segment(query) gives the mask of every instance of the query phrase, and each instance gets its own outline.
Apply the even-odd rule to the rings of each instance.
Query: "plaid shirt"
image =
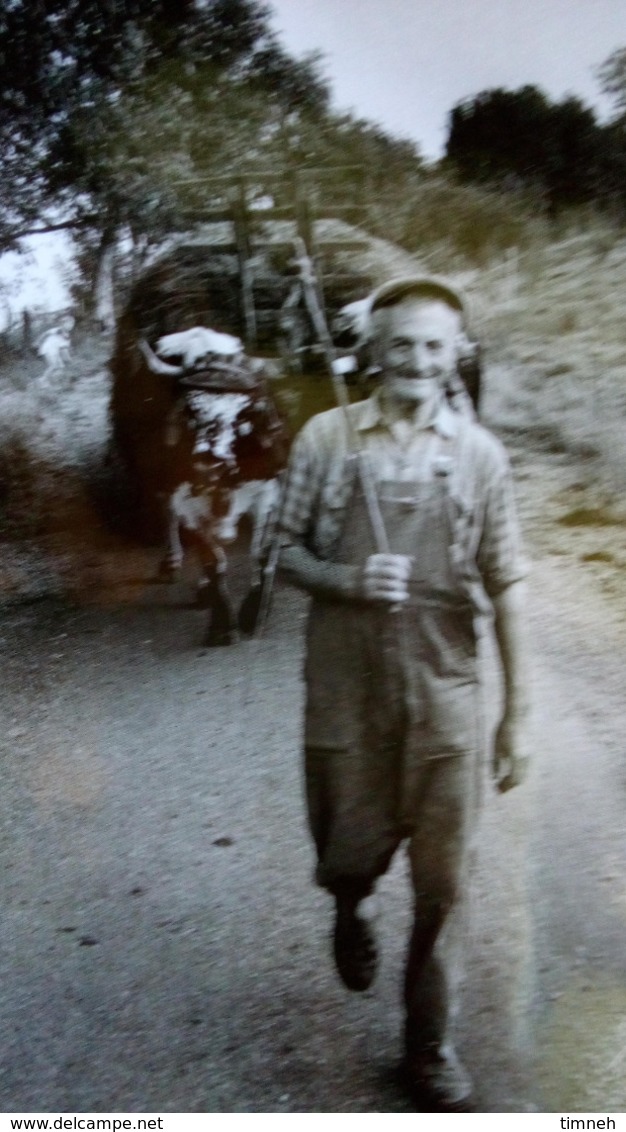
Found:
[[[488,596],[493,597],[526,574],[514,499],[511,471],[506,453],[498,440],[479,425],[441,402],[431,421],[422,427],[387,419],[377,391],[369,400],[352,405],[348,409],[359,449],[366,455],[374,480],[425,481],[442,474],[450,475],[450,490],[458,503],[461,520],[460,550],[471,574],[477,572]],[[336,408],[311,418],[298,435],[292,449],[280,524],[282,545],[302,544],[320,559],[332,559],[354,484],[354,457],[343,410]]]

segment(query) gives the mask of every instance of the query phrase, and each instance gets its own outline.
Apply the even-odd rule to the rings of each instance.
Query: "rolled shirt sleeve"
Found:
[[[508,459],[502,450],[498,468],[493,470],[486,487],[482,529],[476,555],[477,566],[485,589],[489,597],[493,598],[514,583],[523,580],[528,572],[528,565],[523,549],[521,532],[514,493],[513,478]]]
[[[338,509],[328,508],[328,475],[331,471],[330,482],[337,484],[342,494],[346,491],[341,473],[344,466],[341,449],[328,433],[328,421],[321,430],[319,420],[313,419],[305,427],[294,442],[288,469],[280,525],[280,572],[287,580],[315,595],[341,600],[358,600],[361,596],[361,570],[356,566],[328,561],[328,552],[341,523]]]
[[[320,558],[326,559],[332,556],[332,551],[341,528],[345,506],[350,495],[353,479],[350,469],[354,466],[349,456],[345,420],[341,410],[335,409],[311,418],[295,440],[290,457],[281,516],[281,546],[297,543],[305,546]]]
[[[310,437],[311,429],[306,425],[296,439],[292,449],[287,474],[280,522],[281,534],[281,545],[288,545],[295,542],[302,544],[306,542],[316,508],[316,503],[319,490],[319,474],[316,467],[320,458]]]

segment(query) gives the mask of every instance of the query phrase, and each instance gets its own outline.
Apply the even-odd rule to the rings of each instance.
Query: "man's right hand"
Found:
[[[393,554],[374,554],[367,559],[363,573],[363,596],[368,600],[385,602],[395,606],[406,602],[409,596],[408,584],[413,564],[412,556]]]

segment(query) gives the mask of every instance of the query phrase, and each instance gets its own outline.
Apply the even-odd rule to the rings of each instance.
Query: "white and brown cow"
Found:
[[[163,362],[144,341],[139,348],[151,369],[176,380],[176,396],[165,424],[164,446],[167,547],[159,570],[162,580],[174,580],[182,566],[185,543],[190,544],[200,560],[202,574],[198,594],[200,604],[209,611],[206,645],[230,645],[236,625],[243,633],[253,632],[262,598],[269,529],[278,504],[280,475],[288,457],[286,433],[271,396],[261,364],[236,352],[191,359],[189,343],[177,343],[181,348],[168,356],[184,356],[186,365],[174,366]],[[251,522],[250,558],[252,566],[251,587],[235,619],[227,587],[228,546],[236,538],[239,522],[245,514]],[[171,344],[160,339],[156,348],[164,354]]]

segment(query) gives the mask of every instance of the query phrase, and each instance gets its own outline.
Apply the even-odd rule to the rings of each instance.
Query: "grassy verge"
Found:
[[[626,236],[614,231],[609,245],[606,229],[595,229],[521,252],[516,261],[486,271],[473,282],[480,307],[478,319],[491,358],[497,364],[490,411],[495,421],[509,428],[527,430],[550,447],[569,453],[577,461],[594,464],[594,474],[618,496],[626,489],[626,447],[623,434],[626,417],[626,326],[620,310],[620,297],[626,286]]]

